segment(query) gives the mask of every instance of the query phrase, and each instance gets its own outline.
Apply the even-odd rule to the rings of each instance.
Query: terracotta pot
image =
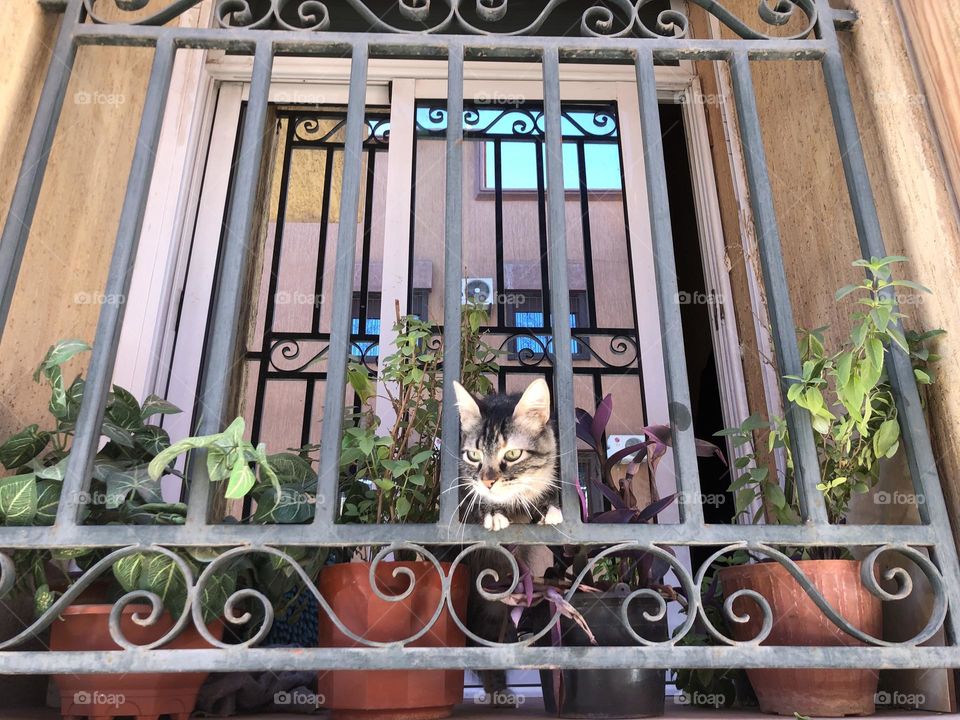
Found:
[[[746,671],[763,712],[787,715],[800,714],[822,716],[866,715],[874,712],[879,673],[873,670],[802,669],[755,669]],[[857,646],[863,644],[836,627],[813,602],[786,569],[775,561],[723,568],[719,572],[724,597],[743,589],[755,590],[769,601],[773,615],[773,628],[763,645],[798,646]],[[796,563],[827,601],[853,626],[876,637],[882,634],[882,602],[863,586],[860,579],[860,562],[853,560],[809,560]],[[749,622],[731,626],[732,637],[740,642],[758,636],[762,623],[761,613],[754,602],[741,597],[732,606],[735,613],[751,615]]]
[[[381,562],[377,568],[377,587],[386,595],[401,595],[407,588],[410,580],[403,575],[393,577],[394,569],[404,567],[415,572],[416,584],[412,593],[400,602],[383,601],[373,593],[369,580],[370,563],[350,563],[328,566],[321,571],[318,583],[319,590],[344,625],[356,635],[379,642],[401,640],[421,630],[432,616],[441,598],[441,579],[431,562]],[[330,710],[334,719],[357,718],[388,718],[408,720],[425,720],[447,717],[463,697],[463,672],[438,670],[396,671],[326,671],[319,674],[318,689],[322,704]],[[465,647],[465,636],[453,622],[448,609],[444,607],[436,622],[424,636],[409,644],[410,647]],[[361,645],[341,633],[321,608],[319,620],[319,646],[324,647],[355,647]],[[460,618],[465,618],[468,592],[467,572],[461,565],[455,573],[451,589],[453,604]],[[449,572],[450,565],[443,563],[444,572]]]
[[[199,690],[209,673],[127,673],[123,674],[67,674],[55,676],[61,702],[61,713],[65,719],[86,716],[98,720],[121,716],[133,716],[140,720],[156,720],[160,715],[169,714],[175,720],[186,720],[195,707]],[[51,627],[50,648],[53,652],[121,650],[109,634],[109,616],[113,606],[109,604],[71,605]],[[133,622],[132,614],[149,615],[150,605],[129,605],[123,608],[120,626],[124,636],[134,644],[147,644],[160,638],[174,626],[174,618],[166,611],[152,626],[144,627]],[[188,625],[176,638],[163,647],[169,649],[197,649],[211,647],[192,625]],[[224,630],[222,622],[216,621],[207,627],[215,637],[221,638]]]

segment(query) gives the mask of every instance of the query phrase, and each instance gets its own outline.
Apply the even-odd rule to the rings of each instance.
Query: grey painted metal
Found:
[[[750,197],[772,329],[775,337],[775,351],[780,375],[803,375],[783,257],[772,189],[769,180],[764,145],[754,91],[749,57],[744,52],[735,52],[730,59],[730,67],[750,193]],[[820,480],[819,463],[809,413],[786,400],[787,381],[781,380],[784,407],[789,408],[786,417],[792,445],[795,474],[801,509],[804,519],[819,524],[827,524],[827,516],[823,496],[816,487]]]
[[[682,520],[690,526],[690,532],[697,533],[704,522],[699,480],[688,378],[685,356],[676,267],[655,75],[653,53],[644,48],[637,50],[636,67],[645,168],[661,334],[659,340],[663,353],[675,472]]]
[[[918,506],[922,521],[933,525],[944,540],[932,550],[945,577],[952,607],[960,609],[960,563],[955,545],[951,540],[951,525],[929,434],[910,358],[895,345],[887,355],[886,365],[898,411],[910,473],[917,497],[925,499]],[[822,32],[833,48],[823,58],[822,65],[841,157],[863,258],[887,256],[874,196],[871,186],[842,57],[834,28],[826,27]],[[954,612],[947,621],[951,642],[960,642],[960,612]]]
[[[81,12],[81,0],[73,0],[72,4],[66,9],[43,87],[0,240],[0,337],[5,326],[32,222],[53,140],[59,120],[77,49],[72,32]]]
[[[463,275],[462,244],[463,230],[462,221],[463,173],[463,84],[464,80],[463,47],[453,41],[449,46],[447,94],[446,162],[444,220],[444,262],[443,391],[446,398],[455,398],[453,382],[459,379],[461,364],[461,280]],[[450,528],[456,520],[459,504],[459,461],[460,457],[459,418],[456,408],[447,405],[442,416],[441,441],[441,470],[440,525]]]
[[[81,404],[77,419],[77,427],[67,467],[56,517],[56,525],[71,526],[77,521],[100,440],[100,430],[111,382],[131,278],[139,244],[140,235],[173,68],[176,49],[171,39],[163,39],[158,43],[154,56],[141,122],[138,133],[104,294],[120,301],[104,303],[101,307]]]
[[[161,34],[171,31],[183,48],[228,49],[249,52],[258,40],[265,38],[273,41],[276,52],[343,57],[357,40],[357,34],[330,32],[320,33],[289,31],[232,29],[228,32],[214,28],[159,28],[147,26],[116,26],[87,24],[76,28],[75,37],[79,44],[118,45],[152,45]],[[466,60],[495,59],[537,61],[545,49],[556,48],[562,61],[591,60],[632,63],[638,40],[629,38],[492,36],[472,37],[456,38],[464,47]],[[641,43],[663,61],[690,60],[724,60],[734,51],[743,50],[755,60],[818,60],[829,49],[822,40],[763,40],[645,39]],[[446,59],[449,36],[413,36],[372,33],[363,35],[373,57],[429,58]]]
[[[703,526],[699,503],[686,504],[681,525],[579,525],[572,462],[563,462],[565,522],[561,528],[515,525],[493,536],[481,527],[456,523],[453,493],[445,493],[439,525],[333,525],[344,393],[327,392],[322,437],[320,503],[314,525],[209,525],[205,513],[210,488],[201,466],[194,472],[187,526],[76,526],[76,501],[90,463],[116,352],[122,307],[101,312],[85,405],[56,523],[53,527],[0,527],[0,546],[7,548],[119,547],[93,569],[107,572],[114,559],[142,551],[177,558],[167,547],[220,547],[226,550],[198,577],[179,559],[194,617],[212,567],[248,552],[284,555],[277,547],[381,545],[379,560],[400,549],[418,552],[439,568],[431,545],[469,543],[457,560],[479,547],[502,554],[506,544],[558,544],[565,541],[605,547],[600,554],[639,549],[671,564],[690,602],[686,622],[668,643],[629,648],[533,648],[522,644],[471,648],[408,648],[411,637],[386,647],[284,651],[241,646],[189,651],[143,650],[82,653],[0,652],[2,672],[100,672],[349,668],[540,667],[960,667],[958,648],[916,647],[943,623],[946,612],[960,603],[960,568],[908,358],[895,352],[888,366],[900,410],[911,472],[926,500],[923,526],[828,526],[806,451],[804,476],[806,524],[795,526]],[[126,295],[176,47],[223,48],[256,56],[212,319],[212,332],[203,385],[202,431],[219,430],[226,406],[226,390],[238,337],[237,325],[264,144],[268,92],[273,53],[352,57],[341,214],[353,218],[358,212],[368,57],[447,57],[450,68],[445,268],[445,367],[458,367],[462,228],[462,58],[543,61],[547,153],[550,275],[555,357],[555,399],[562,408],[573,405],[560,122],[559,62],[587,59],[636,64],[662,326],[679,327],[675,271],[652,60],[730,60],[768,291],[777,324],[776,342],[783,371],[790,372],[797,351],[748,61],[773,59],[822,60],[864,256],[885,254],[834,28],[843,19],[823,0],[798,0],[797,6],[819,13],[818,39],[757,39],[722,41],[594,36],[583,38],[366,34],[237,28],[198,29],[89,23],[77,26],[82,0],[70,0],[55,54],[68,62],[49,73],[14,196],[0,248],[0,316],[7,311],[77,44],[158,46],[107,285],[107,294]],[[746,549],[780,562],[835,625],[857,637],[778,546],[849,546],[868,555],[862,566],[864,581],[872,584],[879,553],[893,553],[917,563],[933,586],[934,607],[922,634],[897,646],[869,636],[865,647],[764,647],[716,636],[724,647],[676,647],[695,619],[708,619],[698,591],[706,568],[695,574],[676,563],[667,546],[726,546],[719,553]],[[339,227],[328,387],[344,389],[349,339],[356,226],[346,222]],[[698,490],[689,421],[689,396],[681,346],[672,344],[665,360],[675,438],[679,489]],[[46,628],[96,575],[90,571],[31,628]],[[444,449],[458,448],[455,410],[449,399],[443,430]],[[572,418],[560,411],[561,449],[567,459],[574,450]],[[10,589],[16,571],[8,554],[0,552],[0,594]],[[693,0],[736,30],[738,21],[711,0]],[[164,24],[197,0],[176,0],[154,21]],[[457,467],[446,452],[441,469],[445,488],[456,482]],[[910,593],[909,585],[894,594],[873,588],[880,598],[891,601]],[[945,621],[950,641],[958,639],[956,612]],[[760,13],[778,23],[785,14],[762,4]],[[449,577],[443,577],[444,597],[450,592]],[[404,12],[422,12],[408,3]]]
[[[561,491],[563,507],[563,526],[575,528],[581,524],[576,453],[575,419],[573,410],[575,406],[570,321],[570,299],[567,272],[567,241],[564,175],[563,171],[559,53],[556,49],[548,48],[543,53],[544,115],[547,207],[548,258],[553,355],[553,400],[557,417]]]
[[[218,272],[199,399],[200,408],[198,433],[209,434],[223,430],[229,405],[231,381],[237,377],[240,334],[239,324],[244,304],[244,283],[251,259],[255,254],[253,241],[254,219],[264,150],[269,88],[272,73],[273,49],[268,39],[257,43],[253,60],[253,71],[234,177],[234,184],[224,231],[223,249]],[[191,459],[191,481],[189,489],[187,525],[192,533],[207,522],[210,487],[202,451]]]
[[[38,667],[49,673],[132,672],[265,671],[335,669],[429,669],[495,667],[518,669],[559,667],[594,668],[724,668],[737,667],[854,668],[867,667],[876,669],[931,668],[955,668],[960,666],[960,657],[954,648],[938,647],[865,648],[857,647],[786,647],[782,646],[694,647],[587,647],[577,648],[543,647],[525,649],[481,647],[380,649],[360,648],[316,648],[278,649],[240,648],[233,650],[174,650],[79,652],[0,652],[0,665],[5,673],[35,673]]]
[[[339,483],[339,465],[346,386],[346,371],[350,349],[351,317],[357,233],[357,223],[352,221],[339,223],[334,269],[333,298],[324,411],[324,421],[322,426],[317,505],[314,520],[315,525],[322,527],[333,522],[338,511]],[[365,125],[368,47],[361,39],[353,46],[343,160],[343,171],[340,205],[340,218],[358,218],[363,157],[363,134]]]
[[[326,528],[320,537],[299,525],[248,525],[222,524],[187,530],[176,526],[134,526],[135,534],[121,535],[119,526],[84,526],[82,532],[70,528],[46,527],[0,527],[0,541],[5,548],[118,546],[132,541],[143,545],[188,546],[279,545],[302,546],[349,546],[407,541],[426,545],[440,543],[489,541],[492,535],[480,525],[455,525],[450,527],[431,524],[375,526],[344,524]],[[889,543],[931,547],[943,541],[943,534],[931,526],[889,525],[858,526],[854,525],[805,525],[781,526],[705,525],[702,533],[691,533],[684,524],[590,525],[575,534],[550,526],[512,526],[497,533],[494,539],[505,544],[557,544],[568,542],[591,545],[606,545],[626,541],[649,542],[683,546],[700,546],[733,542],[747,538],[760,542],[822,547],[842,545],[868,546]]]

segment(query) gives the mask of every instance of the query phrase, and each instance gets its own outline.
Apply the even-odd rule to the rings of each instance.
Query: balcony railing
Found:
[[[663,350],[681,520],[675,524],[586,525],[571,511],[560,526],[512,526],[493,536],[481,526],[461,523],[453,489],[458,475],[459,421],[452,404],[454,373],[444,376],[440,514],[437,524],[356,525],[336,523],[342,427],[337,420],[322,425],[317,506],[312,525],[219,524],[210,521],[211,489],[202,463],[195,463],[185,526],[137,526],[134,535],[112,526],[84,526],[79,519],[117,356],[124,304],[102,306],[75,437],[54,526],[0,527],[0,548],[116,548],[26,631],[0,644],[0,672],[116,672],[345,668],[608,667],[959,667],[960,568],[910,359],[894,348],[887,362],[915,490],[925,498],[918,526],[828,524],[811,424],[804,411],[789,414],[802,516],[800,525],[709,525],[703,519],[682,334],[675,332]],[[127,296],[177,51],[188,49],[224,50],[253,57],[253,71],[234,175],[199,401],[199,434],[218,432],[226,424],[251,252],[273,63],[277,55],[352,58],[345,134],[341,217],[357,217],[360,202],[368,62],[373,58],[430,58],[447,62],[443,367],[460,368],[464,62],[491,59],[534,62],[542,65],[554,405],[558,408],[563,507],[578,508],[577,475],[560,95],[560,63],[583,61],[635,66],[661,328],[680,328],[680,309],[654,68],[657,61],[702,60],[727,63],[731,73],[778,366],[784,376],[802,372],[751,70],[753,63],[773,60],[818,63],[823,71],[863,257],[886,256],[837,37],[837,26],[849,22],[824,0],[760,3],[761,19],[772,26],[805,15],[804,27],[793,37],[767,36],[752,29],[711,0],[693,0],[739,37],[713,40],[687,38],[688,19],[674,11],[661,14],[659,27],[644,26],[635,3],[621,2],[627,22],[602,9],[584,9],[580,37],[539,36],[539,29],[561,3],[549,2],[530,27],[497,34],[509,19],[507,3],[476,2],[477,26],[454,0],[440,23],[415,31],[404,29],[430,18],[430,0],[398,2],[402,28],[378,19],[361,0],[345,3],[370,24],[368,33],[340,31],[336,3],[299,2],[258,4],[229,0],[215,2],[216,27],[196,29],[166,25],[200,0],[174,0],[145,18],[145,2],[114,0],[112,11],[139,11],[136,23],[108,20],[98,11],[107,0],[70,0],[57,4],[64,16],[0,244],[0,320],[9,310],[77,48],[95,44],[153,47],[152,69],[104,295]],[[360,638],[342,625],[318,590],[313,590],[322,608],[358,648],[264,649],[250,641],[236,647],[207,636],[212,649],[164,650],[160,642],[119,652],[50,653],[15,649],[24,639],[50,625],[86,583],[124,556],[147,550],[177,557],[168,547],[209,547],[224,551],[198,577],[179,560],[191,613],[184,613],[170,635],[200,620],[200,596],[215,571],[238,556],[267,552],[297,569],[308,589],[315,585],[283,548],[377,546],[376,562],[406,548],[435,563],[437,545],[465,544],[456,562],[481,546],[505,555],[505,544],[580,544],[646,551],[669,563],[690,602],[684,625],[667,641],[645,641],[632,648],[533,647],[531,638],[514,644],[490,643],[464,649],[405,647],[414,637],[383,644]],[[719,636],[719,648],[678,645],[696,619],[707,619],[698,589],[711,562],[691,573],[668,552],[670,546],[722,546],[713,557],[742,548],[782,564],[831,621],[864,644],[840,647],[772,647]],[[843,546],[863,551],[864,581],[882,600],[901,598],[880,588],[873,576],[879,556],[899,556],[915,562],[930,581],[934,599],[927,627],[909,641],[892,643],[854,629],[827,601],[779,547]],[[357,225],[346,221],[338,228],[327,387],[345,388],[349,358]],[[344,393],[326,392],[324,418],[343,417]],[[7,554],[1,554],[4,589],[11,587],[16,572]],[[920,646],[944,627],[947,647]],[[437,566],[447,604],[452,572]]]

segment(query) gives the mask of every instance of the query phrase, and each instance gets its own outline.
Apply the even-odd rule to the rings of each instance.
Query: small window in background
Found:
[[[538,143],[530,141],[509,141],[501,142],[501,173],[502,191],[538,192],[537,162]],[[618,145],[609,143],[587,143],[583,144],[586,170],[586,190],[593,192],[619,192],[623,189]],[[576,192],[580,190],[578,152],[575,144],[565,142],[563,148],[564,190]],[[484,166],[482,190],[495,191],[495,158],[494,141],[487,141],[483,143]]]
[[[549,323],[544,319],[542,293],[538,290],[510,290],[516,296],[517,302],[508,306],[508,324],[513,327],[544,331],[549,329]],[[510,359],[516,359],[521,352],[535,356],[542,355],[545,348],[548,355],[553,353],[553,343],[551,334],[541,332],[526,336],[521,335],[510,341],[509,352]],[[572,291],[570,295],[570,328],[586,327],[588,321],[586,315],[586,295],[584,291]],[[584,360],[589,358],[586,347],[575,339],[571,339],[571,352],[574,360]]]

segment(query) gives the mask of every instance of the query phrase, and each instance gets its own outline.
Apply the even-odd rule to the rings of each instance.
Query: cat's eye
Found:
[[[523,451],[519,449],[509,449],[504,454],[503,459],[508,462],[514,462],[518,460],[522,457]]]
[[[482,458],[482,453],[478,450],[472,449],[468,449],[464,451],[464,455],[467,460],[471,462],[477,463],[481,462]]]

